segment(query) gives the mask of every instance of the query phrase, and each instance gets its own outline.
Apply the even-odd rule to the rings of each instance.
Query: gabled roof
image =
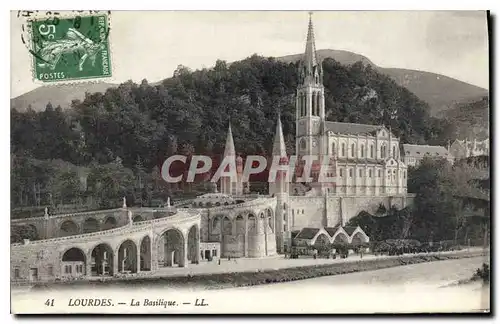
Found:
[[[325,230],[332,238],[333,236],[340,226],[341,225],[337,225],[334,227],[326,227]]]
[[[447,158],[451,156],[446,148],[442,146],[419,145],[407,144],[403,144],[404,155],[407,156],[418,157],[422,157],[422,158],[426,156],[431,157],[442,157]]]
[[[303,228],[297,235],[295,238],[298,239],[312,239],[318,233],[320,229],[318,228]]]
[[[372,134],[381,129],[385,127],[378,125],[357,124],[355,123],[348,123],[336,122],[326,121],[325,124],[325,130],[341,134],[359,135],[364,134]]]
[[[352,226],[347,226],[343,227],[343,228],[350,237],[356,229],[358,227]]]
[[[391,157],[390,157],[386,159],[385,164],[385,165],[390,166],[396,166],[398,165],[398,161],[395,159]]]

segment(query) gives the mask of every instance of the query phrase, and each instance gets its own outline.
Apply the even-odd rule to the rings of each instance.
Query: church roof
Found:
[[[403,148],[405,156],[420,157],[426,157],[424,156],[433,157],[443,157],[447,158],[451,156],[446,148],[442,146],[419,145],[407,144],[403,144]]]
[[[272,152],[273,156],[287,157],[285,143],[283,135],[282,126],[280,118],[280,116],[278,116],[278,120],[276,128],[276,131],[273,144],[273,148]]]
[[[229,156],[236,156],[235,148],[233,138],[231,127],[231,124],[229,124],[228,134],[227,135],[224,153],[224,157]]]
[[[384,127],[383,126],[377,125],[360,124],[352,123],[348,123],[336,122],[326,121],[325,124],[326,131],[330,131],[335,133],[344,134],[356,135],[367,134],[371,134]]]
[[[298,239],[312,239],[318,233],[320,229],[318,228],[303,228],[297,235],[295,238]]]

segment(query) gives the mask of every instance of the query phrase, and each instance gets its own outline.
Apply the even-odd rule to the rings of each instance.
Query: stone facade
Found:
[[[305,227],[332,227],[340,224],[344,225],[348,223],[350,219],[356,216],[362,211],[374,214],[382,203],[388,210],[392,205],[402,209],[413,202],[413,195],[393,196],[334,196],[328,195],[323,197],[290,196],[288,200],[289,204],[288,214],[291,216],[288,224],[291,231],[300,230]]]
[[[196,198],[192,205],[196,206],[201,215],[201,240],[204,242],[219,242],[221,251],[220,254],[223,257],[259,257],[275,255],[276,251],[275,225],[276,221],[275,215],[276,203],[276,198],[263,196],[256,198],[240,196],[242,197],[235,197],[235,201],[244,201],[239,203],[227,205],[213,201],[208,208],[199,208],[199,202],[204,200]],[[222,195],[222,200],[227,201],[226,196]]]

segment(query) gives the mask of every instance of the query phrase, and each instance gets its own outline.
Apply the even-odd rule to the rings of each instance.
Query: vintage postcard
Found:
[[[12,314],[271,314],[490,313],[490,125],[488,11],[61,11],[19,10],[11,12],[10,281]]]

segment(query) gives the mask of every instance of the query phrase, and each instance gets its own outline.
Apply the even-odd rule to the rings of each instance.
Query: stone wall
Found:
[[[49,280],[55,276],[61,276],[61,253],[57,249],[43,248],[33,245],[27,245],[22,249],[11,250],[11,281],[30,281],[30,269],[36,269],[38,278],[42,280]],[[17,271],[18,276],[15,275]]]
[[[139,260],[137,255],[140,251],[141,243],[148,236],[151,243],[151,256],[147,258],[151,263],[152,271],[158,267],[158,257],[165,254],[158,251],[159,243],[165,231],[175,229],[183,236],[182,245],[178,249],[183,260],[177,260],[181,265],[187,264],[188,232],[194,226],[199,229],[200,219],[199,214],[192,212],[179,212],[178,215],[161,219],[157,219],[128,225],[105,231],[30,242],[26,240],[25,244],[11,244],[11,281],[45,281],[63,277],[63,263],[62,258],[65,252],[72,248],[80,249],[85,257],[85,268],[83,272],[88,275],[91,269],[92,251],[99,245],[104,244],[108,247],[113,258],[113,272],[118,271],[119,250],[123,243],[131,240],[135,247],[135,255],[130,260]],[[199,250],[198,242],[196,242],[196,250]],[[37,276],[32,279],[34,270]],[[199,253],[196,255],[198,260]]]
[[[351,219],[356,216],[362,211],[374,214],[381,203],[387,208],[393,205],[400,209],[405,207],[413,203],[414,195],[409,194],[408,196],[338,196],[318,197],[292,196],[289,198],[291,230],[300,230],[305,227],[313,227],[317,228],[326,227],[332,227],[341,223],[345,224]]]

